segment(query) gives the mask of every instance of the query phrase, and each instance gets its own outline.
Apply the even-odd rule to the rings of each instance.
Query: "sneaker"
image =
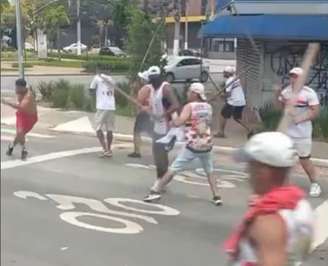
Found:
[[[111,158],[113,155],[112,151],[108,151],[104,152],[104,157]]]
[[[11,156],[13,152],[14,148],[13,146],[9,145],[7,150],[6,153],[7,156]]]
[[[139,153],[134,152],[130,154],[128,154],[128,157],[133,158],[141,158],[141,154]]]
[[[26,160],[28,154],[27,150],[23,149],[21,153],[21,160]]]
[[[254,134],[255,136],[255,133],[252,129],[251,131],[249,131],[247,135],[247,139],[250,139]]]
[[[212,200],[213,203],[217,206],[222,205],[223,201],[222,203],[222,200],[220,196],[214,196]]]
[[[317,183],[312,183],[310,188],[309,195],[312,197],[319,197],[321,195],[322,191],[322,190],[319,184]]]
[[[219,138],[225,138],[225,137],[224,133],[218,132],[218,133],[214,135],[214,137]]]
[[[143,201],[148,202],[152,202],[156,200],[159,200],[161,198],[161,194],[159,192],[151,191],[150,192],[143,200]]]

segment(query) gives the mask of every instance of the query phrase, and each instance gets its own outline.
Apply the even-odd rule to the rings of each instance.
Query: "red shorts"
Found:
[[[25,134],[29,132],[33,127],[34,126],[38,119],[38,117],[36,113],[35,114],[31,114],[19,111],[17,111],[16,114],[16,127],[17,131],[21,131],[25,133]]]

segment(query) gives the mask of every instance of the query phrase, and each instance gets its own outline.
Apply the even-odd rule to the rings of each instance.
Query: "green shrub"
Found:
[[[85,105],[86,99],[85,93],[84,90],[84,86],[80,84],[76,84],[78,85],[72,85],[69,90],[69,93],[68,108],[83,109]]]
[[[82,61],[95,60],[100,61],[98,60],[113,61],[128,60],[125,58],[118,57],[114,56],[104,55],[92,54],[88,55],[84,55],[68,54],[62,53],[61,52],[60,57],[66,59],[80,60]],[[48,56],[51,57],[58,58],[60,54],[56,53],[49,53]]]
[[[47,101],[49,101],[48,102],[52,100],[52,93],[54,88],[54,84],[51,80],[50,82],[41,81],[38,85],[37,87],[42,97],[42,100]]]
[[[59,81],[54,83],[52,95],[52,102],[54,107],[59,108],[67,108],[68,101],[70,88],[70,84],[68,81],[64,80],[59,80]]]
[[[50,58],[49,59],[43,60],[41,60],[33,62],[34,65],[45,66],[65,67],[81,68],[82,66],[82,61],[61,61]]]
[[[32,68],[33,66],[33,64],[31,63],[26,63],[26,62],[22,65],[24,65],[24,68]],[[20,67],[19,66],[19,64],[17,63],[12,63],[11,67],[12,66],[14,68]]]
[[[92,61],[88,61],[82,64],[82,67],[85,68],[86,71],[91,72],[95,72],[96,70],[97,69],[105,71],[118,72],[124,72],[128,71],[129,67],[129,62],[126,60],[115,60],[111,61],[103,60],[90,60]]]
[[[259,109],[259,113],[261,118],[264,129],[269,131],[272,130],[276,130],[277,128],[282,115],[282,111],[275,108],[272,103],[268,104],[267,104]]]
[[[328,141],[328,106],[324,106],[326,107],[321,107],[320,114],[318,118],[313,122],[313,136],[321,139],[324,140]]]

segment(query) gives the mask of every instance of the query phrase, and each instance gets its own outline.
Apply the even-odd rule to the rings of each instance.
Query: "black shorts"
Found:
[[[149,114],[145,112],[139,112],[137,116],[136,117],[134,128],[134,132],[137,133],[146,133],[150,136],[154,135],[153,134],[153,123],[151,119]]]
[[[226,103],[222,109],[221,114],[225,119],[227,119],[231,118],[232,115],[234,119],[238,120],[242,119],[242,113],[245,106],[233,106],[227,103]]]

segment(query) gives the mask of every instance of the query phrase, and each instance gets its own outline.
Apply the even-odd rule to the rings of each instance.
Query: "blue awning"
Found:
[[[234,16],[230,15],[226,15],[215,18],[216,19],[204,25],[202,29],[202,33],[205,38],[209,37],[228,38],[246,38],[250,36],[255,39],[273,39],[296,40],[328,40],[328,15],[238,15]]]

